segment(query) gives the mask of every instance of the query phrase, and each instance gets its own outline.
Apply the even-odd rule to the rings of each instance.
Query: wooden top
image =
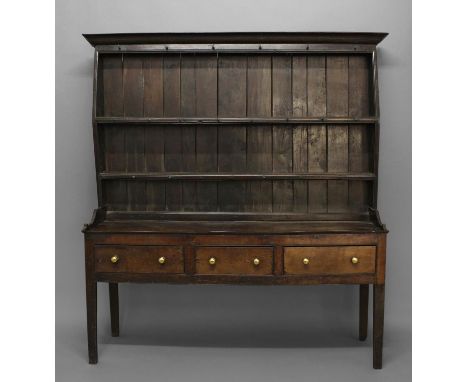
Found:
[[[246,221],[206,220],[156,220],[149,218],[143,219],[131,214],[126,218],[124,214],[109,212],[98,208],[94,213],[91,223],[84,226],[82,231],[86,233],[146,233],[179,234],[266,234],[270,235],[279,234],[339,233],[379,233],[388,232],[385,226],[381,222],[377,211],[371,210],[369,214],[363,215],[359,218],[334,220],[317,220],[265,221],[256,220]]]
[[[121,45],[144,44],[208,44],[212,43],[223,44],[273,43],[286,44],[304,43],[317,44],[367,44],[376,45],[382,41],[389,33],[351,32],[234,32],[224,32],[222,33],[127,33],[105,34],[82,34],[92,46],[101,45]]]

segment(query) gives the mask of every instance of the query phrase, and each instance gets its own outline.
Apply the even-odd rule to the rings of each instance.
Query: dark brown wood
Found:
[[[114,272],[118,273],[122,272],[145,273],[183,273],[184,269],[183,249],[179,246],[109,246],[95,246],[95,271],[100,273],[105,272]],[[118,257],[115,263],[111,260],[114,256]],[[164,263],[158,262],[162,258],[166,259]]]
[[[277,117],[232,117],[228,118],[222,117],[218,118],[214,117],[206,117],[202,115],[196,118],[178,117],[112,117],[100,116],[96,117],[96,122],[102,125],[115,124],[136,125],[136,124],[155,125],[160,124],[167,125],[171,124],[180,125],[188,124],[201,125],[213,124],[223,126],[223,125],[244,124],[254,125],[269,124],[359,124],[365,124],[374,125],[378,120],[374,117],[351,118],[345,117],[321,117],[321,116],[281,118]],[[314,107],[318,108],[325,104],[325,98],[315,101]],[[253,96],[249,94],[249,114],[252,109],[251,103],[255,104],[259,100],[255,101],[250,100],[250,97],[260,97],[260,95]],[[267,98],[270,103],[271,101],[269,90],[263,89],[264,94],[261,96]],[[216,82],[211,79],[209,85],[215,88]],[[249,71],[250,77],[256,74]],[[216,68],[212,69],[216,74]]]
[[[111,333],[113,337],[119,337],[119,302],[118,287],[118,283],[109,283],[109,293],[110,311],[111,329]]]
[[[359,341],[365,341],[367,337],[368,323],[368,311],[369,289],[369,284],[361,284],[359,287]]]
[[[261,156],[262,160],[259,160],[260,164],[256,164],[254,159],[249,161],[251,173],[235,173],[231,172],[217,173],[185,172],[173,172],[169,173],[159,172],[103,172],[99,174],[100,179],[142,179],[165,180],[249,180],[256,180],[267,179],[271,180],[280,179],[300,180],[309,179],[341,179],[364,180],[372,180],[376,177],[372,173],[362,172],[350,173],[352,172],[340,173],[329,172],[325,173],[312,173],[302,170],[306,153],[300,148],[294,152],[297,172],[293,173],[278,173],[264,172],[261,170],[254,171],[253,167],[258,166],[271,167],[271,154],[269,163],[265,160],[265,156]],[[308,131],[298,131],[298,135],[294,137],[296,142],[300,142],[296,146],[304,144],[304,136]],[[253,152],[255,149],[255,140],[265,140],[255,135],[249,141]],[[264,147],[265,150],[271,150],[271,140],[264,139],[270,142],[269,148]]]
[[[360,284],[359,339],[364,340],[367,334],[368,287],[374,285],[374,367],[381,367],[387,229],[381,222],[377,209],[379,122],[376,45],[386,34],[352,33],[205,33],[201,34],[142,34],[86,35],[87,40],[96,46],[93,94],[93,132],[99,205],[90,224],[85,225],[86,291],[89,362],[97,363],[97,282],[109,282],[112,336],[119,335],[118,282],[150,282],[192,284],[309,285],[324,284]]]
[[[383,334],[384,324],[384,313],[385,291],[385,284],[374,284],[373,291],[373,369],[381,369],[382,367]]]
[[[221,43],[225,44],[236,43],[276,43],[280,44],[295,43],[309,43],[332,44],[342,43],[357,44],[378,44],[389,34],[385,33],[349,32],[345,33],[341,32],[234,32],[227,33],[225,32],[211,33],[127,33],[105,34],[82,34],[92,46],[101,45],[144,44],[180,44]]]
[[[286,247],[284,250],[284,268],[285,274],[300,274],[323,275],[335,274],[337,275],[346,274],[375,273],[375,247],[371,246],[332,246],[330,247]],[[354,264],[351,259],[357,259],[358,263]],[[306,260],[307,264],[303,262]]]
[[[273,272],[273,249],[266,247],[197,247],[195,250],[195,273],[201,275],[271,275]],[[211,264],[208,260],[214,259],[215,263]],[[258,260],[259,264],[255,264],[254,260]]]
[[[95,364],[98,362],[97,343],[97,284],[94,269],[94,249],[92,241],[86,241],[85,246],[86,295],[87,321],[88,352],[89,362],[91,364]]]

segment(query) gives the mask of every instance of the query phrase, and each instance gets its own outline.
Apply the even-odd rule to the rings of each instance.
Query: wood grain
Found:
[[[284,266],[285,274],[302,274],[325,275],[333,275],[362,273],[375,273],[375,256],[376,250],[374,246],[344,246],[342,247],[332,246],[330,247],[285,247],[284,252]],[[352,264],[351,259],[356,256],[360,261],[356,264]],[[310,261],[307,265],[303,263],[304,257]]]
[[[246,116],[247,107],[246,90],[247,82],[247,58],[244,56],[219,56],[218,81],[218,115],[221,117],[227,117]],[[246,126],[226,126],[218,130],[218,172],[240,172],[245,171],[246,165]],[[220,211],[243,211],[245,208],[245,181],[229,181],[218,184],[218,202]]]
[[[195,251],[195,265],[197,274],[216,275],[265,275],[272,274],[273,255],[273,251],[271,247],[198,247]],[[209,258],[214,258],[216,262],[213,266],[209,262]],[[256,257],[260,262],[257,266],[253,262]]]
[[[248,110],[247,116],[251,117],[271,117],[271,56],[249,56],[248,59],[247,88],[248,92],[247,98]],[[272,127],[267,125],[247,129],[247,161],[246,165],[248,173],[264,173],[272,171]],[[259,212],[272,212],[272,192],[273,186],[271,181],[252,181],[246,183],[245,207],[246,211]]]
[[[143,116],[144,102],[144,88],[143,65],[143,57],[139,55],[123,55],[123,90],[124,112],[124,117],[139,117]]]
[[[124,115],[123,100],[123,74],[122,55],[105,55],[102,60],[102,68],[103,66],[102,77],[103,111],[104,116],[120,117]]]
[[[172,246],[95,246],[95,268],[96,272],[113,272],[117,273],[121,272],[144,273],[183,273],[184,269],[183,252],[182,247]],[[120,258],[115,264],[110,261],[111,257],[116,255]],[[161,265],[158,261],[160,257],[165,257],[165,263]]]

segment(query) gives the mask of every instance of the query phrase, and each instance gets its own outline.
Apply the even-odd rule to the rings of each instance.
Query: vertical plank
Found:
[[[125,129],[123,126],[113,125],[103,126],[104,131],[105,163],[105,167],[106,171],[110,172],[114,171],[119,172],[125,171],[126,167],[125,137]]]
[[[180,116],[180,55],[164,55],[164,81],[163,92],[164,114],[165,117],[176,117]],[[165,153],[165,170],[169,172],[177,172],[182,170],[182,132],[180,126],[166,126],[164,131]],[[166,209],[173,211],[181,211],[183,203],[181,181],[168,181],[166,184]]]
[[[307,56],[293,56],[292,59],[292,115],[295,117],[306,117],[308,113],[307,108],[308,108],[307,93]]]
[[[174,125],[164,127],[164,167],[167,172],[179,172],[183,169],[182,140],[182,131],[180,126]],[[181,211],[183,202],[181,182],[177,181],[168,181],[166,184],[166,208],[171,211]]]
[[[180,55],[166,55],[164,58],[163,85],[163,95],[164,117],[178,117],[180,114]]]
[[[143,70],[143,58],[139,55],[123,55],[123,82],[124,104],[124,116],[129,117],[139,117],[143,116],[143,99],[144,95]],[[144,154],[145,150],[144,131],[144,127],[140,126],[128,126],[125,133],[126,169],[127,172],[140,172],[145,171],[145,161]],[[140,211],[146,209],[146,183],[143,181],[127,181],[127,211]]]
[[[126,132],[125,146],[126,156],[126,168],[127,172],[143,172],[146,170],[145,151],[145,126],[125,126]]]
[[[327,67],[326,71],[327,81],[327,116],[340,117],[348,116],[348,57],[343,55],[327,56]],[[348,172],[348,139],[347,126],[340,126],[328,125],[328,172]],[[344,180],[330,180],[328,183],[328,212],[344,212],[347,210],[348,198],[348,182]]]
[[[146,181],[146,211],[164,211],[166,208],[166,182],[160,181]]]
[[[128,193],[127,202],[127,211],[146,211],[146,205],[147,201],[146,196],[146,182],[141,180],[129,180],[127,183],[127,195]]]
[[[194,55],[181,55],[180,82],[180,97],[181,117],[195,117],[197,113],[196,112],[196,86],[195,67],[196,63]]]
[[[246,117],[246,65],[247,67],[246,56],[226,55],[224,56],[219,56],[218,71],[218,113],[219,117]]]
[[[331,117],[344,117],[348,116],[348,57],[343,55],[333,55],[327,57],[326,79],[327,87],[327,115]]]
[[[348,171],[348,126],[338,125],[328,125],[328,171],[332,173],[342,173]],[[334,213],[339,212],[346,212],[348,205],[348,181],[344,180],[328,180],[328,212]]]
[[[349,172],[368,172],[372,171],[371,166],[372,161],[371,136],[371,129],[365,125],[349,125]],[[366,212],[370,203],[370,184],[366,181],[349,181],[349,199],[350,209],[355,212]]]
[[[248,56],[247,89],[248,104],[247,117],[271,117],[271,60],[271,56],[256,55],[258,56]]]
[[[313,125],[308,127],[308,172],[313,173],[323,173],[327,171],[327,131],[325,125]],[[309,191],[308,196],[308,207],[309,213],[322,213],[327,212],[327,180],[312,180],[308,182]]]
[[[270,126],[255,126],[248,131],[247,140],[247,169],[249,173],[268,173],[272,171],[272,132]],[[272,212],[272,181],[250,181],[246,182],[246,210],[253,212]]]
[[[370,115],[370,102],[369,98],[370,90],[370,66],[367,56],[349,56],[349,116],[355,118],[364,117]],[[371,171],[370,166],[371,161],[370,138],[370,129],[364,125],[349,125],[349,171],[354,172],[367,172]],[[366,212],[370,202],[370,186],[369,182],[361,181],[349,181],[349,199],[350,209],[355,212]]]
[[[307,97],[307,56],[293,56],[292,61],[292,113],[294,117],[306,117],[308,113],[307,110],[308,106]],[[299,173],[303,173],[307,172],[308,164],[308,131],[306,126],[293,126],[293,172]],[[296,180],[293,182],[294,202],[294,212],[306,213],[308,210],[308,190],[307,181],[301,180]]]
[[[164,127],[156,125],[152,126],[145,126],[145,167],[148,172],[164,172]]]
[[[288,173],[292,172],[292,132],[290,126],[273,126],[273,172],[278,173]],[[293,182],[288,180],[279,180],[273,182],[273,212],[291,212],[293,209]]]
[[[311,117],[322,117],[326,116],[326,100],[327,96],[326,87],[326,60],[325,56],[313,55],[307,57],[307,88],[308,110],[308,115]]]
[[[195,117],[197,113],[196,108],[197,104],[196,89],[196,59],[194,55],[181,55],[181,117]],[[182,166],[181,170],[185,172],[193,172],[196,168],[195,148],[196,140],[196,126],[181,125],[182,147]],[[186,211],[194,211],[196,208],[196,183],[192,181],[181,182],[182,186],[183,209]]]
[[[107,55],[103,56],[102,66],[103,100],[103,110],[104,116],[111,117],[120,117],[124,115],[123,110],[123,81],[122,58],[122,54],[118,54],[114,55]]]
[[[144,66],[143,70],[144,76],[144,117],[164,117],[163,84],[163,57],[159,55],[149,55],[144,57]],[[147,172],[164,172],[164,127],[155,125],[145,127],[145,164]],[[159,181],[146,181],[146,207],[147,211],[158,211],[165,210],[165,182]]]
[[[126,148],[126,172],[144,172],[146,169],[146,163],[144,154],[145,152],[145,128],[142,126],[128,126],[126,132],[126,138],[125,142]],[[132,211],[140,211],[146,209],[146,183],[143,181],[135,181],[137,180],[127,182],[127,195],[128,201],[127,210]]]
[[[195,101],[196,99],[196,116],[201,117],[217,117],[217,57],[214,55],[201,55],[196,57],[196,68],[195,72],[196,92]]]
[[[298,173],[306,173],[308,169],[308,130],[307,126],[302,126],[301,125],[293,127],[293,172]],[[308,192],[307,181],[301,180],[296,180],[293,182],[294,190],[294,212],[306,213],[308,210]]]
[[[230,172],[237,173],[244,172],[246,168],[246,128],[243,126],[225,126],[219,129],[218,152],[218,172]],[[221,211],[236,211],[243,212],[245,207],[245,181],[224,181],[219,183],[218,188],[219,207]]]
[[[140,55],[123,55],[123,80],[124,116],[129,117],[143,117],[144,97],[143,65],[143,57]]]
[[[292,106],[292,73],[291,69],[292,63],[290,56],[273,56],[272,61],[272,113],[274,117],[290,117]],[[285,173],[292,172],[292,132],[290,126],[282,126],[278,125],[273,127],[272,137],[273,143],[273,172]],[[291,212],[293,209],[293,182],[288,180],[273,181],[273,212]]]
[[[370,88],[370,67],[368,59],[366,56],[354,55],[356,56],[349,56],[349,117],[357,118],[369,116],[370,112],[370,104],[369,100]]]
[[[328,171],[332,173],[343,173],[348,171],[348,125],[328,125]]]
[[[144,57],[143,66],[144,88],[144,117],[163,117],[164,113],[163,108],[163,57],[159,55],[149,55]]]
[[[105,163],[106,171],[111,172],[126,172],[126,158],[125,135],[125,128],[122,126],[104,126],[105,144]],[[127,189],[127,185],[125,181],[105,181],[103,193],[104,199],[104,203],[108,208],[110,210],[126,210]]]
[[[127,181],[123,180],[107,180],[103,183],[104,189],[104,204],[108,210],[113,211],[126,211],[128,203],[127,192]]]
[[[247,88],[248,106],[247,115],[250,117],[271,117],[271,56],[248,56]],[[247,168],[249,173],[267,173],[272,171],[272,131],[271,126],[258,125],[258,126],[250,127],[247,132]],[[252,212],[272,212],[272,181],[248,181],[246,184],[246,210]]]
[[[291,115],[292,105],[292,73],[291,69],[292,65],[291,57],[286,55],[282,56],[272,56],[272,106],[273,108],[272,113],[274,117],[288,117]]]
[[[197,116],[202,117],[217,117],[217,57],[209,55],[202,55],[197,57],[196,62],[196,106]],[[202,172],[217,172],[217,160],[218,126],[207,125],[205,126],[198,126],[196,129],[196,170]],[[217,198],[218,190],[218,186],[216,182],[196,182],[197,204],[197,209],[201,211],[216,211],[218,203]]]
[[[220,56],[218,66],[218,113],[219,117],[246,117],[247,103],[246,95],[247,83],[246,79],[247,73],[247,60],[245,56]],[[246,130],[245,126],[224,126],[218,128],[218,172],[241,172],[245,170],[246,166]],[[222,211],[243,211],[245,204],[245,181],[227,181],[218,183],[218,197],[219,209]]]

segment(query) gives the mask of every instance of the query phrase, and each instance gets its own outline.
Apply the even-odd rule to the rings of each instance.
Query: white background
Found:
[[[3,347],[8,352],[0,375],[14,374],[16,380],[26,380],[44,374],[44,380],[51,380],[53,373],[54,334],[53,294],[54,266],[52,254],[54,250],[54,188],[53,184],[54,138],[53,134],[54,118],[54,55],[53,6],[33,2],[16,5],[17,9],[5,10],[1,26],[4,43],[1,65],[3,76],[1,99],[3,114],[1,155],[4,173],[0,197],[4,203],[2,223],[4,284],[2,292],[4,307],[2,317]],[[463,182],[466,148],[465,122],[459,118],[466,110],[466,51],[461,50],[465,13],[446,0],[442,9],[439,2],[417,1],[415,10],[414,55],[413,177],[414,195],[414,300],[415,380],[459,379],[463,360],[464,329],[467,321],[464,304],[466,258],[461,243],[467,189]],[[80,2],[91,11],[85,14],[74,14],[73,6],[64,1],[72,17],[65,22],[57,18],[57,36],[64,33],[132,31],[114,15],[118,12],[131,20],[138,19],[141,31],[288,30],[321,30],[392,31],[406,27],[387,23],[392,1],[342,1],[314,2],[316,12],[297,10],[292,0],[284,8],[255,3],[260,11],[247,17],[254,2],[238,2],[222,9],[223,18],[210,17],[213,5],[197,5],[197,12],[178,1],[165,3],[163,11],[144,12],[146,3],[125,8],[94,1]],[[90,124],[75,129],[62,123],[56,129],[69,129],[69,145],[61,149],[73,156],[72,151],[85,154],[66,180],[73,192],[66,197],[80,208],[64,211],[61,167],[67,154],[57,158],[57,235],[69,240],[77,257],[77,226],[89,219],[90,209],[95,206],[92,160],[87,154],[91,144]],[[385,124],[395,94],[383,96],[395,78],[384,85],[381,74],[382,143],[391,145],[381,155],[380,207],[384,220],[395,235],[402,230],[409,236],[411,228],[407,223],[402,229],[389,223],[393,220],[404,225],[409,215],[409,186],[385,184],[386,171],[399,165],[410,169],[408,150],[396,151],[391,146],[394,129],[409,128]],[[74,86],[63,92],[63,80],[58,74],[56,106],[70,114],[68,122],[73,126],[76,115],[89,120],[90,99],[77,99]],[[57,300],[62,302],[67,288],[84,288],[81,257],[72,264],[78,275],[65,281],[66,275],[57,275]],[[74,85],[91,95],[90,68],[76,67],[65,74],[76,78]],[[174,16],[174,7],[191,19],[203,16],[203,22],[188,25]],[[351,10],[354,6],[362,12],[361,27],[351,28]],[[93,51],[83,46],[68,59],[91,57]],[[396,285],[395,294],[388,297],[387,316],[392,317],[392,307],[400,296]],[[75,223],[60,221],[60,215],[66,212]],[[409,52],[398,52],[399,43],[390,53],[399,57]],[[84,310],[84,299],[69,302]],[[405,280],[401,289],[406,294],[411,293]],[[81,30],[88,22],[96,27],[92,30]],[[405,103],[410,102],[409,94],[399,94]],[[388,72],[397,63],[387,60]],[[397,380],[383,378],[374,373],[374,380]],[[399,206],[402,201],[406,213],[400,214]],[[409,39],[409,30],[400,31]],[[80,362],[85,362],[86,355],[82,353]],[[400,271],[407,272],[410,262]],[[385,54],[381,59],[385,69]],[[381,203],[388,203],[385,211]]]

